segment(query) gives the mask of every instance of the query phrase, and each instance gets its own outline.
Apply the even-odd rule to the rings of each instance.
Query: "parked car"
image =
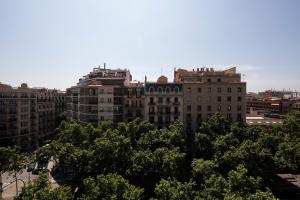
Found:
[[[48,164],[38,164],[38,166],[37,164],[32,172],[32,174],[36,174],[35,175],[39,174],[39,172],[49,172],[48,168]]]
[[[27,172],[30,172],[34,170],[36,165],[36,163],[35,162],[31,162],[27,164]]]

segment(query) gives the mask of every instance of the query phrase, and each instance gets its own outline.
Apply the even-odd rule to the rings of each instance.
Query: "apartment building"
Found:
[[[246,106],[245,102],[246,88],[246,83],[241,81],[241,75],[236,72],[236,67],[221,71],[216,71],[212,68],[198,68],[190,71],[183,69],[174,70],[174,83],[182,83],[183,87],[183,114],[184,112],[183,120],[187,130],[195,131],[202,121],[205,121],[217,112],[222,114],[230,121],[236,121],[245,122]]]
[[[105,64],[103,68],[99,67],[93,69],[93,71],[88,74],[80,79],[76,86],[67,89],[67,118],[70,120],[76,120],[83,123],[97,123],[103,120],[110,120],[114,122],[119,122],[123,121],[123,88],[129,85],[132,77],[129,70],[125,69],[106,69]]]
[[[59,122],[58,117],[65,109],[65,93],[55,90],[51,90],[43,88],[29,88],[26,84],[22,84],[21,87],[15,88],[4,84],[0,84],[0,145],[6,146],[7,145],[17,145],[24,149],[29,149],[38,145],[44,141],[53,137],[55,128],[56,128]]]
[[[178,120],[183,122],[183,85],[180,83],[169,83],[167,77],[163,76],[158,78],[157,82],[145,82],[145,120],[150,122],[154,124],[158,128],[162,128],[167,127],[173,122]]]
[[[211,115],[217,112],[222,114],[231,121],[245,122],[246,106],[245,96],[246,94],[246,83],[241,81],[241,75],[236,72],[236,68],[232,68],[224,71],[216,71],[211,68],[199,68],[190,71],[183,69],[174,70],[174,81],[169,82],[166,76],[160,76],[156,82],[149,82],[145,77],[145,83],[133,83],[129,70],[113,69],[106,69],[105,64],[103,67],[94,68],[92,72],[80,79],[76,86],[67,89],[67,111],[69,120],[76,120],[85,123],[97,123],[103,120],[111,120],[114,122],[126,121],[127,122],[139,117],[154,124],[158,128],[167,127],[171,123],[178,120],[184,123],[187,130],[195,131],[202,121],[206,121]]]
[[[144,84],[139,82],[135,83],[130,83],[130,85],[126,86],[123,91],[124,91],[123,98],[124,98],[123,103],[124,101],[123,112],[123,121],[128,122],[129,122],[137,118],[139,118],[143,120],[145,119],[144,105],[145,99],[145,93]]]

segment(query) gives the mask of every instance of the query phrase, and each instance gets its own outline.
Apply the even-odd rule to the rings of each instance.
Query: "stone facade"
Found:
[[[182,121],[188,130],[195,131],[200,123],[207,120],[211,115],[217,112],[222,114],[231,121],[245,122],[246,108],[245,98],[246,92],[246,83],[241,81],[241,75],[236,72],[236,68],[232,68],[224,71],[215,71],[211,68],[203,68],[190,71],[182,69],[174,70],[174,81],[169,83],[167,78],[163,76],[159,77],[157,82],[149,82],[145,77],[145,83],[131,83],[131,73],[127,70],[114,70],[99,67],[94,69],[91,73],[83,77],[76,86],[72,87],[67,90],[68,96],[68,119],[75,120],[86,123],[96,123],[102,120],[111,120],[114,122],[126,121],[127,122],[139,117],[154,124],[158,128],[166,127],[176,120]]]
[[[7,145],[16,145],[21,147],[24,149],[29,149],[36,146],[53,137],[55,128],[58,126],[59,121],[59,117],[65,110],[65,93],[55,90],[51,90],[43,88],[28,88],[26,84],[22,84],[22,86],[18,88],[12,88],[11,86],[0,84],[0,144],[4,146]]]

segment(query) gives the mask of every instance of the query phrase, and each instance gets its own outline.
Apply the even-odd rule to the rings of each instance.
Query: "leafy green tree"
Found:
[[[167,178],[169,179],[163,179],[156,185],[155,190],[155,195],[156,199],[163,200],[188,200],[193,199],[196,195],[196,193],[193,188],[194,188],[196,184],[192,181],[183,183],[178,181],[175,179]]]
[[[26,163],[27,159],[25,155],[20,152],[17,148],[7,147],[0,147],[0,200],[2,197],[2,184],[3,186],[2,179],[2,173],[7,172],[12,173],[15,179],[16,183],[16,193],[18,193],[18,185],[17,178],[18,180],[17,173],[23,170],[26,165]]]
[[[98,199],[109,200],[115,199],[113,200],[137,200],[142,198],[143,189],[137,187],[128,183],[129,182],[122,177],[122,176],[115,174],[108,174],[106,175],[100,175],[96,177],[98,178],[88,178],[84,180],[85,189],[81,199],[84,200],[94,200]]]
[[[220,199],[224,199],[225,194],[226,192],[226,188],[228,188],[228,184],[224,178],[221,175],[217,174],[212,174],[208,179],[207,177],[204,181],[204,184],[202,184],[202,188],[201,192],[197,195],[196,199],[200,200],[205,199],[215,200]]]
[[[42,200],[40,199],[47,200],[55,200],[53,199],[62,200],[67,200],[72,199],[73,194],[72,196],[71,190],[69,187],[61,186],[57,188],[52,188],[49,180],[47,174],[40,174],[31,184],[23,188],[21,192],[16,198],[18,200]]]
[[[10,158],[13,151],[12,148],[8,147],[0,147],[0,199],[2,199],[3,184],[2,179],[2,173],[9,171],[9,168],[11,159],[8,158]]]
[[[194,159],[192,163],[192,169],[193,177],[197,182],[198,184],[203,182],[205,179],[210,177],[211,175],[216,173],[216,169],[218,166],[214,161],[201,159]]]
[[[212,117],[211,116],[207,122],[203,122],[198,131],[200,133],[207,134],[212,140],[216,138],[219,135],[223,135],[230,131],[230,124],[221,113],[215,113]]]

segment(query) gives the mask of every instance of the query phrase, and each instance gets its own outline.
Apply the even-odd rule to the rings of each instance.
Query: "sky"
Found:
[[[76,84],[81,76],[88,74],[93,68],[106,63],[107,68],[125,68],[130,69],[133,79],[143,81],[145,74],[151,80],[155,81],[161,74],[166,75],[172,82],[174,67],[190,69],[200,67],[213,67],[220,70],[235,66],[238,72],[245,75],[243,81],[247,81],[247,90],[254,92],[270,89],[283,89],[300,90],[300,0],[294,0],[121,0],[25,0],[0,0],[0,82],[16,86],[26,81],[30,87],[40,87],[57,88],[63,90]]]

